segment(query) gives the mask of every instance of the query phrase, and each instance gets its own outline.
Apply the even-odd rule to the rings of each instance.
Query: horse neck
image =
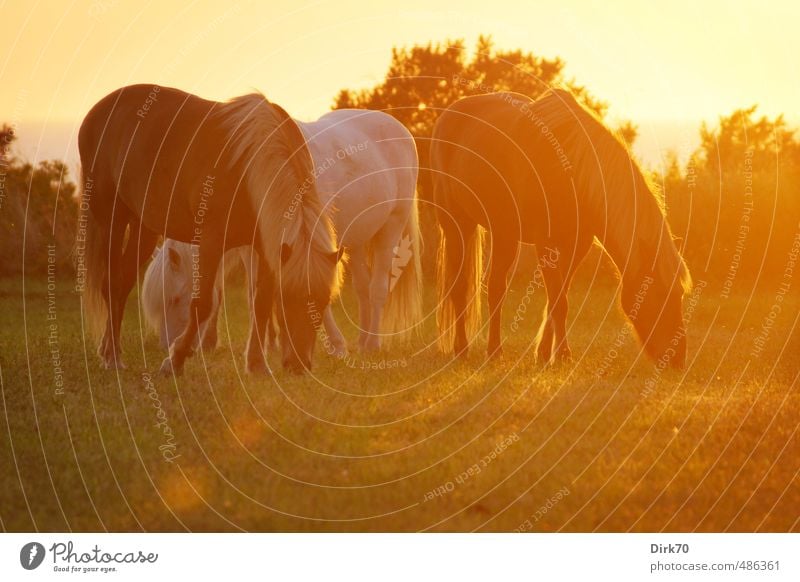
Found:
[[[629,167],[619,170],[617,180],[613,175],[593,178],[595,194],[593,198],[596,224],[595,233],[621,273],[623,280],[641,280],[641,277],[658,269],[658,262],[664,258],[664,253],[658,248],[663,240],[665,218],[645,179],[637,168],[632,171]]]

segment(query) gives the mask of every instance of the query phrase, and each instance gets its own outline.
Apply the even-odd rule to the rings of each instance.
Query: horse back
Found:
[[[431,145],[431,164],[433,169],[437,203],[488,229],[491,233],[529,243],[549,242],[554,237],[573,237],[576,226],[576,205],[568,174],[560,168],[555,150],[542,136],[541,130],[535,125],[535,102],[526,96],[514,93],[496,93],[462,98],[444,111],[435,125]]]
[[[386,113],[370,110],[343,109],[331,111],[314,122],[298,123],[303,132],[314,160],[317,189],[323,199],[336,210],[334,216],[339,230],[348,233],[348,244],[358,244],[358,240],[371,238],[393,213],[407,216],[413,206],[418,172],[418,160],[413,137],[401,123]]]
[[[125,87],[111,93],[97,103],[86,116],[80,129],[79,142],[82,166],[104,184],[106,198],[114,197],[141,218],[146,227],[174,239],[189,242],[196,238],[198,227],[208,228],[210,216],[226,215],[231,206],[235,172],[227,166],[224,150],[228,140],[227,133],[212,113],[219,104],[173,88],[139,84]]]

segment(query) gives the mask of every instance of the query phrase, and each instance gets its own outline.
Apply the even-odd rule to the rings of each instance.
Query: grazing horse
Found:
[[[159,235],[198,245],[197,261],[193,268],[191,316],[181,334],[171,343],[169,355],[162,364],[162,373],[180,373],[202,324],[212,311],[216,271],[225,250],[246,245],[255,247],[260,262],[277,276],[284,368],[298,372],[311,367],[316,334],[312,312],[325,309],[338,290],[338,257],[333,226],[316,193],[313,163],[300,130],[283,109],[257,93],[222,102],[209,101],[176,89],[146,85],[134,85],[118,89],[98,102],[85,117],[78,135],[83,177],[83,204],[89,208],[80,218],[76,255],[79,271],[86,273],[83,286],[86,311],[96,327],[105,328],[98,352],[105,367],[121,367],[120,330],[125,304],[142,264],[150,257]],[[256,316],[265,321],[267,304],[274,295],[268,277],[256,292]]]
[[[189,318],[191,301],[192,269],[199,250],[197,246],[166,238],[164,242],[155,252],[153,258],[146,270],[141,290],[141,303],[143,315],[148,325],[159,334],[161,347],[166,350],[172,341],[184,329]],[[247,368],[257,367],[262,349],[255,323],[254,304],[256,288],[256,279],[252,274],[256,267],[258,257],[251,247],[239,247],[230,250],[225,254],[217,277],[211,314],[201,327],[199,339],[195,341],[195,346],[200,344],[204,350],[214,349],[218,346],[217,323],[223,290],[224,276],[240,261],[245,266],[248,282],[248,304],[250,308],[251,329],[245,353]],[[267,342],[270,347],[277,346],[277,336],[271,301],[269,302],[267,324]]]
[[[490,232],[491,252],[488,279],[489,326],[488,355],[501,354],[501,309],[507,290],[509,272],[521,242],[548,248],[552,260],[541,269],[548,299],[537,340],[537,357],[542,362],[571,357],[566,335],[567,299],[571,279],[596,238],[617,265],[622,277],[621,305],[648,355],[676,367],[683,367],[686,359],[686,343],[682,315],[682,299],[691,286],[690,274],[674,243],[663,210],[650,183],[632,157],[625,145],[567,91],[554,89],[535,101],[523,95],[509,92],[467,97],[455,102],[441,114],[432,133],[431,158],[440,235],[438,271],[440,347],[463,355],[480,327],[483,231]]]
[[[413,138],[401,123],[385,113],[366,110],[336,110],[311,123],[295,121],[304,135],[315,165],[316,188],[325,208],[329,211],[339,237],[339,246],[347,250],[359,305],[360,327],[359,348],[365,352],[380,348],[381,333],[394,334],[413,329],[421,317],[420,294],[420,239],[415,194],[418,169],[417,155]],[[191,245],[167,240],[146,272],[141,302],[152,326],[162,331],[162,341],[169,328],[188,317],[188,301],[180,296],[189,291],[191,275]],[[346,352],[346,343],[328,307],[321,315],[332,353],[340,355]],[[261,331],[252,326],[245,361],[260,357],[255,351],[260,345],[255,339]],[[247,255],[242,254],[251,284],[254,277]],[[206,331],[214,338],[212,322]],[[216,342],[210,338],[207,346]]]

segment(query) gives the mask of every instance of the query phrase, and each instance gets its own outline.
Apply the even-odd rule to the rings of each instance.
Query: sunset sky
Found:
[[[767,114],[785,113],[789,121],[796,121],[800,98],[800,35],[787,34],[787,23],[800,23],[800,4],[793,2],[701,2],[682,0],[668,2],[562,0],[558,2],[503,1],[326,1],[214,2],[98,0],[67,2],[10,1],[0,2],[4,23],[0,54],[0,120],[19,125],[22,152],[29,157],[75,157],[69,138],[90,106],[113,89],[136,81],[175,86],[209,98],[223,99],[257,88],[301,120],[315,118],[328,110],[338,89],[368,87],[383,79],[392,47],[463,37],[471,48],[480,33],[492,35],[499,48],[520,48],[544,57],[562,57],[568,74],[611,105],[611,120],[628,118],[640,125],[640,154],[652,161],[663,147],[685,149],[694,146],[699,120],[715,121],[719,115],[756,103]]]

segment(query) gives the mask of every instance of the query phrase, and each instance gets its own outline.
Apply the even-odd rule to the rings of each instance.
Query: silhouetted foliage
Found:
[[[49,267],[71,269],[71,255],[75,234],[78,204],[75,196],[76,186],[69,179],[67,166],[62,161],[44,161],[35,166],[11,156],[9,148],[16,137],[7,125],[0,132],[0,143],[4,144],[0,158],[0,232],[0,275],[16,274],[23,271],[27,273],[45,273]]]
[[[626,145],[631,149],[638,135],[638,127],[630,121],[624,121],[616,128],[616,132]]]
[[[673,154],[660,176],[668,214],[674,234],[683,239],[683,252],[696,279],[714,280],[733,289],[763,279],[784,281],[789,259],[788,255],[800,233],[800,143],[781,115],[773,119],[757,117],[755,105],[720,118],[718,128],[700,127],[700,145],[683,164]],[[607,105],[591,96],[585,88],[564,77],[564,62],[557,58],[550,60],[519,50],[497,51],[489,37],[481,37],[473,54],[468,56],[463,40],[394,49],[385,79],[373,88],[359,91],[342,90],[335,99],[334,108],[352,107],[385,110],[406,125],[417,139],[420,161],[421,225],[427,242],[423,264],[432,267],[436,235],[428,184],[428,139],[440,111],[462,96],[505,90],[516,91],[536,98],[553,85],[566,85],[602,117]],[[62,162],[49,160],[34,166],[13,156],[9,150],[16,137],[9,125],[0,126],[0,276],[26,272],[47,272],[49,245],[55,245],[55,265],[68,269],[77,218],[76,188]],[[621,138],[631,146],[638,134],[636,126],[625,121],[616,128]]]
[[[392,115],[404,124],[417,139],[421,167],[427,166],[428,141],[434,124],[441,111],[458,99],[466,96],[501,91],[516,91],[535,99],[551,87],[557,85],[566,86],[601,116],[605,114],[606,104],[592,97],[585,88],[563,77],[564,62],[559,59],[548,60],[520,50],[504,51],[496,50],[490,36],[481,36],[471,60],[467,55],[463,40],[393,49],[390,64],[384,81],[370,89],[355,91],[344,89],[335,98],[333,108],[361,108],[382,110]],[[427,190],[427,180],[425,175],[421,176],[423,196]]]
[[[553,86],[566,86],[588,106],[603,117],[608,106],[590,95],[586,88],[564,77],[564,63],[559,57],[551,60],[518,50],[497,50],[490,36],[480,36],[470,59],[463,40],[393,49],[390,64],[384,81],[372,88],[358,91],[343,89],[335,98],[333,108],[361,108],[381,110],[391,114],[405,125],[416,139],[420,165],[419,189],[422,237],[430,242],[425,249],[424,264],[429,270],[434,263],[436,233],[432,205],[424,203],[430,200],[430,176],[427,170],[429,155],[429,140],[435,122],[442,110],[458,99],[466,96],[501,91],[515,91],[535,99]],[[629,123],[627,137],[632,141],[635,137],[635,128]]]
[[[720,118],[718,128],[711,129],[704,123],[700,130],[701,143],[682,168],[674,155],[668,164],[663,177],[669,218],[675,234],[685,239],[684,253],[695,276],[723,281],[723,288],[764,278],[771,279],[783,276],[794,238],[800,233],[800,145],[781,115],[774,119],[755,117],[756,106]]]
[[[595,99],[582,87],[563,78],[564,63],[558,58],[550,60],[520,51],[496,51],[490,37],[480,36],[473,58],[467,58],[463,40],[447,41],[443,43],[407,48],[394,48],[385,80],[374,88],[360,91],[341,90],[335,100],[334,108],[364,108],[384,110],[397,118],[417,137],[429,137],[434,123],[440,112],[456,100],[465,96],[500,91],[515,91],[536,98],[553,85],[566,85],[586,103],[601,115],[605,113],[606,105]]]
[[[748,281],[757,276],[781,276],[799,223],[797,190],[800,186],[800,145],[782,117],[755,119],[755,106],[721,118],[717,129],[704,125],[700,130],[701,144],[682,168],[675,157],[668,163],[662,177],[669,218],[675,234],[684,239],[684,253],[696,277]],[[342,90],[335,99],[334,108],[354,107],[384,110],[399,119],[416,136],[420,160],[421,225],[425,239],[434,242],[436,237],[431,205],[424,204],[429,199],[428,140],[438,114],[455,100],[468,95],[499,91],[517,91],[535,99],[553,85],[565,85],[603,118],[608,107],[575,82],[564,78],[564,62],[557,58],[551,60],[518,50],[497,50],[490,37],[481,36],[474,53],[469,56],[462,40],[394,49],[385,80],[372,88],[359,91]],[[631,147],[639,133],[637,127],[627,120],[616,127],[617,134]],[[433,244],[428,244],[423,265],[433,265]]]
[[[9,149],[16,137],[12,127],[4,123],[0,130],[0,160],[5,160],[8,154]]]

